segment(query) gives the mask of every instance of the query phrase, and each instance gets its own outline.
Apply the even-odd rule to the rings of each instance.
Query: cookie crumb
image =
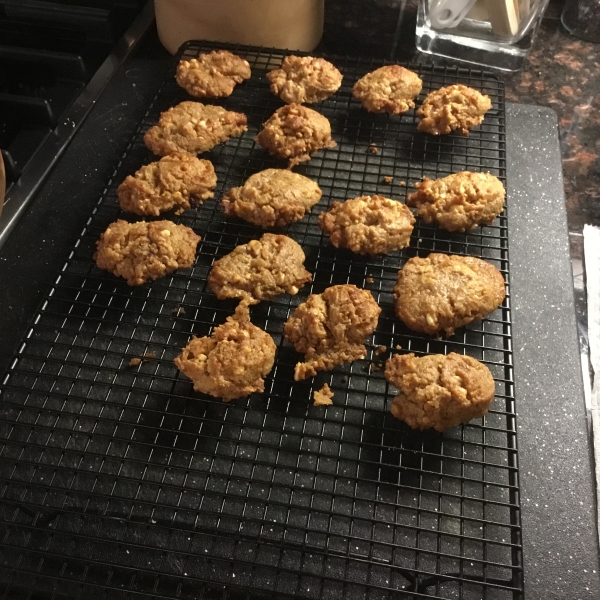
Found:
[[[374,282],[374,279],[371,277],[367,277],[366,280],[366,282],[370,284]]]
[[[171,312],[177,316],[186,314],[185,308],[180,305],[177,305],[177,306],[173,308]]]
[[[375,350],[375,355],[378,355],[383,353],[387,351],[387,347],[384,345],[378,345]]]
[[[386,183],[391,184],[393,181],[393,177],[391,176],[383,176],[383,181]]]
[[[345,383],[349,382],[348,381],[348,377],[344,375],[342,378],[342,382]]]
[[[374,372],[380,371],[383,369],[383,365],[382,363],[378,363],[374,362],[372,363],[371,364],[371,370]]]
[[[325,383],[320,390],[313,391],[314,404],[312,405],[316,406],[331,405],[333,404],[332,399],[334,394],[327,383]]]
[[[398,344],[398,345],[395,346],[396,350],[402,350],[402,346]]]
[[[148,352],[140,357],[136,357],[131,359],[128,364],[129,367],[134,367],[138,366],[142,363],[148,362],[150,360],[156,357],[156,354],[153,352]]]
[[[370,144],[369,147],[369,152],[372,154],[377,154],[380,152],[375,144]]]
[[[404,180],[400,180],[402,181],[399,181],[399,185],[402,187],[405,187],[406,186],[406,182]]]

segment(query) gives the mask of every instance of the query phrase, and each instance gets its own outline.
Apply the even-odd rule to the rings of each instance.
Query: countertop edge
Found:
[[[600,597],[598,538],[595,505],[595,489],[577,333],[562,170],[555,111],[544,107],[509,104],[507,108],[507,184],[515,388],[517,416],[524,558],[526,598],[595,599]],[[568,428],[555,424],[569,422]]]

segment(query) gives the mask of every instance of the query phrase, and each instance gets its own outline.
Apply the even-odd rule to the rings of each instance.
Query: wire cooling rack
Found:
[[[234,312],[234,301],[218,301],[205,284],[213,261],[263,232],[240,220],[225,220],[218,203],[223,192],[266,167],[284,167],[252,141],[260,126],[282,103],[270,93],[264,72],[281,64],[282,52],[238,46],[231,49],[250,60],[254,75],[219,105],[248,114],[249,131],[206,154],[219,174],[215,199],[172,219],[192,227],[202,238],[194,267],[137,288],[97,269],[92,259],[98,235],[116,218],[136,219],[119,211],[115,188],[126,176],[154,159],[143,145],[142,136],[164,110],[187,98],[171,77],[164,82],[33,323],[2,384],[0,432],[0,593],[4,598],[101,599],[194,598],[502,599],[523,597],[515,412],[512,376],[510,297],[489,318],[461,329],[447,341],[413,333],[394,317],[392,290],[398,270],[409,257],[435,251],[482,257],[499,267],[509,284],[506,211],[491,225],[466,234],[451,234],[417,221],[410,247],[383,257],[364,257],[330,247],[316,225],[318,215],[333,200],[376,193],[404,201],[409,186],[424,176],[438,177],[462,170],[488,171],[505,180],[505,115],[502,83],[486,72],[414,65],[425,83],[419,102],[428,91],[459,81],[490,95],[494,107],[468,137],[418,134],[413,110],[399,118],[367,113],[350,95],[354,81],[383,62],[328,55],[345,76],[341,91],[315,107],[330,120],[337,147],[319,152],[296,170],[317,181],[324,192],[321,202],[304,220],[281,229],[302,245],[315,280],[294,297],[285,295],[252,308],[252,321],[272,334],[278,347],[275,367],[266,380],[265,392],[227,403],[192,391],[192,383],[178,372],[172,361],[191,337],[207,335]],[[484,361],[495,376],[497,395],[488,416],[442,433],[412,431],[387,410],[393,395],[380,366],[392,353],[409,351],[417,354],[459,352]],[[366,359],[301,382],[293,382],[293,368],[300,356],[282,338],[283,322],[308,294],[339,283],[352,283],[371,291],[383,310]],[[313,407],[312,392],[328,382],[335,394],[333,407]],[[188,57],[216,47],[209,43],[188,43],[181,52]],[[130,359],[145,356],[146,360],[132,368]]]

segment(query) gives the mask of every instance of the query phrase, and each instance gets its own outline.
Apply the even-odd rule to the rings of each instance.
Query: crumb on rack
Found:
[[[397,345],[395,346],[396,350],[402,350],[402,346],[401,345]]]
[[[389,184],[393,182],[393,177],[391,176],[383,176],[383,180],[384,182]]]
[[[370,277],[370,276],[366,278],[366,282],[370,284],[374,282],[374,281],[373,277]]]
[[[314,402],[314,406],[333,405],[332,399],[334,395],[327,383],[325,383],[320,390],[315,390],[313,393]]]
[[[372,361],[371,366],[372,371],[381,371],[383,368],[383,364],[381,363],[373,362]]]
[[[405,187],[406,186],[406,182],[402,180],[400,182],[399,180],[399,184],[401,187]]]
[[[177,306],[173,308],[171,312],[175,314],[175,316],[180,316],[178,315],[186,314],[185,308],[180,305],[177,305]]]
[[[348,378],[345,374],[342,378],[342,382],[345,383],[349,382],[348,381]]]
[[[375,355],[378,355],[383,353],[387,351],[387,347],[384,345],[378,345],[375,350]]]
[[[378,154],[379,151],[376,145],[374,144],[370,144],[369,147],[369,152],[372,154]]]
[[[129,367],[134,367],[139,366],[142,362],[147,362],[152,359],[156,356],[154,352],[148,352],[140,357],[135,357],[130,360],[128,364]]]

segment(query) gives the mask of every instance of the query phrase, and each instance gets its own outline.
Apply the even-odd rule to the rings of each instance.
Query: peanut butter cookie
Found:
[[[402,114],[415,106],[414,100],[422,90],[422,81],[417,74],[399,65],[387,65],[370,72],[356,82],[352,91],[353,97],[362,103],[363,107],[370,112],[377,113],[387,113],[395,115]]]
[[[483,416],[487,413],[495,395],[495,384],[492,374],[484,364],[471,357],[452,353],[445,355],[436,354],[418,358],[411,354],[393,356],[386,362],[385,375],[386,380],[399,389],[400,393],[392,400],[391,411],[393,416],[405,422],[413,429],[433,429],[441,431]]]
[[[186,152],[192,154],[196,154],[208,151],[218,144],[224,142],[230,138],[238,136],[247,130],[247,119],[244,114],[228,111],[218,106],[207,105],[197,102],[185,101],[161,114],[158,124],[150,128],[144,136],[144,141],[147,147],[156,155],[163,156],[177,152]]]
[[[270,87],[272,92],[287,103],[315,103],[328,97],[337,91],[341,85],[343,76],[334,65],[322,58],[310,57],[302,57],[291,55],[284,58],[281,68],[273,70],[267,73],[267,77],[271,83]]]
[[[256,392],[264,392],[264,379],[273,367],[276,350],[276,346],[271,336],[250,322],[247,304],[241,304],[236,310],[234,315],[227,318],[226,322],[215,329],[210,337],[193,338],[174,361],[179,370],[193,381],[194,390],[217,397],[227,401]]]
[[[191,208],[192,202],[199,203],[214,196],[212,192],[218,181],[212,163],[207,160],[202,160],[190,154],[176,152],[139,169],[134,176],[128,176],[118,187],[118,196],[120,205],[123,210],[141,215],[157,216],[162,212],[177,208],[178,212]]]
[[[177,68],[176,77],[176,82],[192,96],[202,98],[220,98],[230,96],[236,85],[251,77],[251,70],[248,61],[225,50],[214,50],[209,53],[201,54],[197,58],[180,60]]]
[[[284,325],[284,337],[293,344],[297,351],[305,354],[305,360],[296,364],[294,375],[295,380],[301,380],[316,375],[317,371],[330,370],[337,365],[361,359],[366,356],[365,338],[375,330],[381,310],[369,292],[350,284],[331,286],[321,294],[311,294],[304,303],[300,304]]]
[[[317,183],[304,176],[285,169],[266,169],[251,176],[242,186],[230,189],[223,197],[221,202],[226,216],[236,216],[260,227],[280,227],[300,219],[320,200],[322,193]]]
[[[456,84],[436,90],[428,94],[420,107],[417,111],[417,115],[420,119],[417,130],[433,135],[445,135],[457,129],[462,135],[468,135],[468,130],[482,123],[485,114],[492,106],[490,98],[474,89],[461,84]]]
[[[407,205],[418,209],[417,214],[427,223],[436,222],[443,229],[455,232],[463,232],[471,230],[480,225],[491,225],[496,217],[504,210],[505,190],[501,181],[496,177],[488,173],[460,172],[449,176],[435,180],[425,177],[423,181],[415,184],[417,191],[408,195],[406,201]]]
[[[477,319],[481,319],[499,307],[505,298],[505,283],[502,275],[495,266],[478,258],[458,256],[451,256],[439,253],[432,253],[426,258],[415,257],[408,260],[398,274],[397,284],[394,288],[396,314],[410,329],[429,334],[438,334],[443,332],[448,336],[452,335],[456,329]]]
[[[363,196],[341,202],[334,201],[329,211],[319,215],[319,226],[326,234],[330,235],[330,241],[335,247],[347,248],[358,254],[383,254],[406,247],[409,243],[415,219],[410,210],[404,204],[375,194],[374,196]]]
[[[141,285],[149,280],[155,280],[175,270],[192,266],[195,258],[196,247],[201,238],[185,225],[177,225],[171,221],[165,220],[161,221],[129,223],[122,220],[118,220],[109,226],[100,238],[94,258],[98,267],[126,279],[130,286]]]
[[[267,233],[258,240],[252,240],[248,243],[236,247],[234,251],[215,262],[209,274],[208,285],[219,299],[240,298],[249,304],[256,304],[263,300],[268,300],[284,293],[295,295],[303,285],[311,280],[312,276],[304,267],[305,256],[300,245],[287,236]]]
[[[298,104],[289,104],[279,109],[264,123],[263,128],[254,140],[275,157],[288,160],[288,168],[310,160],[310,155],[321,149],[335,147],[336,143],[331,139],[331,127],[327,118],[315,111]]]

